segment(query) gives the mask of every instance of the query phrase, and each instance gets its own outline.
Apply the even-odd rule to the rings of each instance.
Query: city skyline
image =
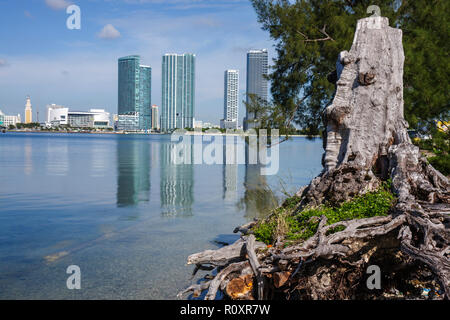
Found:
[[[195,118],[214,123],[218,123],[222,116],[223,104],[223,70],[230,69],[245,70],[245,54],[249,49],[271,47],[269,36],[262,31],[256,21],[254,10],[247,1],[201,1],[181,10],[182,4],[169,1],[162,3],[127,3],[123,1],[113,1],[79,2],[83,18],[81,30],[67,30],[65,23],[67,16],[64,10],[54,10],[45,5],[44,0],[35,3],[11,5],[7,3],[0,3],[0,18],[14,30],[15,38],[5,30],[0,30],[0,34],[7,40],[8,46],[0,49],[0,108],[7,114],[23,113],[23,101],[27,93],[31,96],[35,107],[42,109],[53,103],[66,105],[76,109],[91,107],[103,108],[112,114],[117,112],[117,58],[138,52],[144,62],[152,67],[152,75],[155,80],[161,78],[161,55],[167,52],[195,52],[198,58],[197,69],[198,76]],[[161,104],[161,82],[154,80],[152,103]],[[105,32],[100,33],[110,23],[121,35],[116,37],[105,38]],[[241,79],[240,101],[245,100],[245,80]],[[29,45],[24,50],[23,41]],[[240,120],[244,113],[241,107]],[[25,15],[25,10],[32,15]]]
[[[162,65],[163,73],[161,78],[162,86],[162,110],[154,112],[153,108],[158,106],[152,104],[152,70],[150,66],[141,64],[140,55],[131,55],[118,58],[118,104],[117,113],[113,114],[119,116],[119,127],[122,121],[124,126],[120,130],[134,131],[138,130],[148,132],[161,122],[161,128],[164,133],[177,128],[195,128],[195,84],[196,80],[195,71],[195,54],[182,54],[166,53],[162,59]],[[246,98],[249,102],[249,94],[256,94],[264,100],[268,98],[268,81],[264,77],[268,71],[268,49],[248,50],[247,56]],[[239,70],[227,69],[224,73],[224,80],[223,117],[220,121],[220,127],[227,129],[237,129],[239,125]],[[28,95],[25,110],[25,120],[32,117],[30,98]],[[248,116],[248,110],[243,120],[243,126],[246,131],[245,122]],[[154,122],[152,118],[157,114],[159,119]],[[47,118],[46,124],[50,123]],[[122,120],[120,116],[125,116]],[[29,120],[25,123],[33,122]]]

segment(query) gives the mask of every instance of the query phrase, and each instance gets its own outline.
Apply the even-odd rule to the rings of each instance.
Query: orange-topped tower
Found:
[[[29,96],[27,96],[27,98],[25,108],[25,124],[27,124],[32,123],[32,109],[31,100]]]

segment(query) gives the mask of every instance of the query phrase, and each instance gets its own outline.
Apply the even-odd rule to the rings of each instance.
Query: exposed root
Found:
[[[255,241],[254,235],[243,235],[232,245],[216,250],[210,250],[190,256],[187,263],[216,266],[217,274],[212,281],[199,285],[192,286],[181,294],[193,291],[208,290],[207,299],[214,299],[218,290],[222,290],[231,298],[260,299],[264,298],[315,299],[387,298],[397,296],[388,292],[400,287],[412,292],[405,298],[418,299],[422,293],[414,283],[436,287],[434,298],[441,299],[450,297],[450,228],[450,208],[448,200],[448,180],[419,159],[414,163],[414,155],[398,155],[400,148],[391,148],[391,175],[393,179],[393,190],[398,196],[398,201],[391,215],[355,220],[338,222],[327,226],[327,218],[322,216],[315,235],[302,243],[284,248],[282,239],[278,239],[278,245],[269,248],[261,242]],[[383,268],[391,287],[376,295],[368,290],[364,283],[367,267],[372,264],[376,264]],[[335,188],[329,181],[318,181],[329,179],[333,174],[320,176],[304,191],[302,205],[308,204],[308,193],[319,185],[329,185]],[[249,225],[235,229],[248,234]],[[343,183],[339,180],[338,184],[341,189],[355,182]],[[424,190],[434,193],[433,199],[423,195]],[[322,202],[328,201],[330,193],[324,192]],[[246,277],[250,272],[254,280],[249,285]],[[338,226],[346,227],[343,231],[331,232]],[[371,185],[380,185],[371,179],[364,180]],[[352,167],[349,165],[344,168],[337,167],[335,173]],[[367,174],[366,169],[357,175]],[[312,196],[314,204],[319,199]]]
[[[207,299],[214,299],[219,288],[233,299],[275,298],[292,299],[372,299],[401,297],[411,299],[421,298],[423,288],[431,288],[430,298],[441,299],[450,297],[450,181],[431,166],[409,139],[403,113],[403,71],[404,59],[401,30],[389,27],[388,19],[383,17],[359,19],[352,49],[341,52],[337,65],[336,93],[332,104],[326,108],[324,144],[325,154],[323,159],[324,171],[296,195],[302,199],[296,212],[323,204],[337,205],[354,197],[377,189],[384,181],[391,179],[393,192],[398,199],[389,216],[339,222],[328,226],[326,217],[322,216],[316,234],[303,242],[286,248],[282,238],[278,238],[274,247],[269,248],[249,234],[255,221],[234,230],[242,233],[241,239],[229,246],[216,250],[210,250],[190,256],[187,264],[214,266],[216,273],[212,281],[188,288],[183,293],[208,289]],[[372,291],[366,286],[366,268],[371,265],[378,265],[383,275],[383,289]],[[254,281],[247,280],[250,272]],[[372,28],[375,21],[379,28]]]

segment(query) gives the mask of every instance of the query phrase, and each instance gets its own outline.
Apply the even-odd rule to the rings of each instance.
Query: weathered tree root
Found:
[[[233,244],[217,250],[209,250],[192,255],[188,259],[188,264],[216,266],[217,274],[211,282],[192,286],[181,294],[193,291],[209,290],[205,299],[214,299],[219,288],[226,289],[232,279],[238,279],[252,273],[257,282],[252,295],[242,295],[248,300],[254,296],[259,299],[271,297],[280,287],[289,288],[288,292],[296,291],[305,293],[296,295],[301,298],[338,298],[347,299],[358,295],[358,290],[343,289],[342,280],[337,284],[335,277],[346,277],[347,285],[360,288],[364,275],[364,271],[376,255],[402,256],[401,263],[410,268],[414,261],[421,263],[418,268],[431,270],[444,293],[441,297],[448,299],[450,295],[450,229],[449,180],[432,168],[413,146],[404,145],[394,146],[390,149],[389,160],[389,169],[393,182],[393,190],[399,197],[392,215],[340,222],[328,226],[326,217],[322,216],[316,234],[301,244],[285,248],[281,246],[268,248],[262,243],[256,242],[253,235],[246,236],[255,222],[235,229],[244,235]],[[310,203],[316,205],[330,200],[330,195],[335,194],[336,190],[354,190],[354,184],[358,185],[360,190],[370,191],[381,183],[370,170],[365,169],[359,170],[357,166],[347,163],[316,178],[302,193],[303,198],[298,210]],[[329,233],[338,226],[345,226],[343,231]],[[334,178],[346,175],[353,175],[347,180]],[[240,296],[230,290],[225,290],[230,296]]]
[[[420,262],[420,269],[428,268],[435,275],[440,287],[445,293],[441,298],[450,296],[449,287],[450,264],[448,259],[450,234],[448,226],[450,222],[449,216],[432,213],[416,211],[381,217],[339,222],[331,225],[326,225],[326,218],[322,217],[316,234],[301,244],[285,248],[279,247],[267,248],[263,243],[255,242],[254,235],[244,236],[232,245],[217,250],[220,264],[211,251],[190,256],[189,263],[201,263],[217,266],[217,274],[212,281],[188,288],[179,296],[192,291],[208,290],[205,299],[214,299],[220,288],[230,296],[238,295],[226,289],[231,280],[241,278],[251,273],[256,281],[252,295],[245,296],[246,299],[266,299],[275,295],[278,289],[286,291],[283,297],[288,298],[288,292],[307,290],[306,298],[321,299],[348,299],[358,295],[368,265],[377,261],[373,257],[388,254],[392,257],[402,255],[401,262],[410,267],[416,260]],[[347,293],[340,289],[335,279],[337,275],[342,276],[355,277],[347,285],[357,286],[355,290],[346,289]],[[327,234],[337,226],[346,226],[345,230],[331,234]],[[382,270],[388,274],[392,270]],[[408,261],[408,257],[413,259]]]
[[[277,239],[275,246],[270,248],[256,241],[250,230],[254,222],[235,229],[243,234],[235,244],[216,250],[210,250],[190,256],[187,263],[199,266],[209,265],[217,269],[212,281],[191,286],[179,295],[194,291],[197,295],[201,290],[208,290],[206,299],[214,299],[219,289],[234,299],[267,299],[271,298],[296,299],[366,299],[389,298],[388,290],[400,288],[406,292],[405,298],[415,299],[421,297],[420,286],[428,286],[443,292],[434,298],[450,299],[450,181],[432,167],[411,142],[407,132],[407,124],[403,117],[403,65],[402,30],[389,27],[388,18],[372,17],[359,20],[351,50],[340,53],[337,65],[336,93],[332,104],[326,108],[324,120],[327,130],[324,141],[325,154],[323,159],[324,171],[307,186],[297,193],[301,200],[297,213],[307,206],[336,205],[353,197],[376,189],[390,177],[392,181],[392,190],[398,200],[389,216],[339,222],[330,226],[322,216],[315,235],[301,244],[284,248],[282,239]],[[373,292],[367,289],[364,279],[368,265],[379,265],[384,275],[384,289]],[[337,226],[344,226],[345,230],[334,232]],[[247,281],[250,273],[254,281]]]
[[[279,240],[280,246],[268,248],[262,243],[256,242],[253,235],[246,236],[253,224],[237,228],[243,235],[240,239],[233,244],[217,250],[209,250],[192,255],[188,259],[188,264],[216,266],[217,274],[211,282],[191,286],[179,295],[194,291],[198,296],[200,291],[208,290],[205,299],[214,299],[219,289],[234,298],[239,297],[239,293],[227,288],[233,279],[240,280],[251,273],[256,281],[252,293],[242,294],[240,298],[251,299],[255,297],[262,299],[274,296],[279,288],[285,291],[284,298],[347,299],[358,296],[367,266],[374,261],[373,257],[387,255],[393,258],[401,254],[401,264],[407,269],[417,261],[421,263],[415,268],[431,270],[444,293],[440,298],[450,298],[450,230],[449,182],[422,159],[417,158],[418,151],[413,148],[408,149],[412,154],[398,156],[397,152],[404,149],[393,147],[390,156],[390,170],[393,181],[393,191],[399,196],[393,215],[340,222],[328,226],[326,217],[322,216],[316,234],[301,244],[284,248]],[[308,188],[304,189],[300,208],[305,205],[308,194],[316,194],[319,186],[323,196],[319,203],[316,196],[309,199],[315,204],[328,201],[327,194],[333,194],[326,186],[343,190],[348,186],[352,189],[356,181],[351,179],[345,183],[341,180],[337,180],[337,184],[332,184],[337,171],[341,177],[344,170],[348,173],[354,172],[358,176],[370,175],[370,179],[360,179],[360,183],[367,183],[368,187],[359,186],[365,190],[371,190],[371,186],[378,186],[380,181],[374,182],[373,174],[364,169],[359,171],[349,163],[314,180]],[[338,226],[345,226],[344,230],[329,234]],[[426,196],[424,190],[435,193],[433,197]],[[291,296],[294,291],[304,293]],[[398,158],[408,160],[402,163]],[[344,277],[347,285],[342,285]]]

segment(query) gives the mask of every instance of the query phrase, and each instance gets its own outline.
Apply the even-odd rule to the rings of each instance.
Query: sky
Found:
[[[86,111],[91,108],[103,108],[112,114],[117,113],[117,61],[119,57],[136,54],[141,55],[141,64],[152,66],[152,104],[161,105],[161,70],[162,56],[166,53],[196,53],[196,96],[195,119],[218,124],[223,115],[224,83],[224,70],[237,68],[240,72],[240,101],[244,100],[246,84],[246,52],[251,49],[268,48],[270,61],[274,56],[274,49],[268,33],[260,28],[253,8],[248,0],[13,0],[0,0],[0,110],[9,115],[20,113],[23,118],[26,96],[30,95],[33,108],[33,117],[39,109],[39,121],[45,120],[46,105],[53,103],[66,106],[74,110]],[[81,30],[68,30],[65,21],[71,16],[65,11],[69,4],[75,4],[81,8]],[[240,125],[246,109],[241,101],[239,108]]]

